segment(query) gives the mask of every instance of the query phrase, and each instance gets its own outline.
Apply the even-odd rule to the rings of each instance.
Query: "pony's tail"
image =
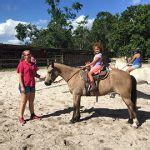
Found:
[[[132,89],[131,96],[131,100],[133,103],[135,107],[136,110],[137,95],[137,82],[135,78],[131,75],[132,83]]]

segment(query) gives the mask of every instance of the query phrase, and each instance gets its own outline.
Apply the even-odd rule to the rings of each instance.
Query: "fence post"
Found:
[[[50,62],[48,58],[47,59],[47,66],[51,65],[50,64]]]
[[[63,54],[62,52],[61,59],[61,63],[63,64],[64,63],[64,59]]]
[[[150,58],[148,58],[148,64],[150,64]]]

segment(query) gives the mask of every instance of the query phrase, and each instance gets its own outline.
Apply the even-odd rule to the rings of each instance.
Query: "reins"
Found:
[[[80,69],[74,73],[70,78],[65,81],[68,82],[69,82],[70,79],[81,70],[83,69]]]

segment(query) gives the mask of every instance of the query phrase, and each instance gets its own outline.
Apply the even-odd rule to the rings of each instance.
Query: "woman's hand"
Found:
[[[40,75],[40,79],[43,80],[45,80],[46,76],[47,75]]]
[[[127,63],[127,66],[132,66],[132,64],[131,63]]]
[[[25,87],[21,86],[21,93],[25,93]]]
[[[46,75],[39,75],[39,81],[44,81],[46,77]]]

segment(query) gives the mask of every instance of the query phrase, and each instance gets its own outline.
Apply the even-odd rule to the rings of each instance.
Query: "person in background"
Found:
[[[18,65],[17,70],[17,72],[19,76],[19,90],[21,94],[21,96],[19,108],[19,121],[21,124],[25,124],[24,113],[27,101],[29,101],[29,108],[31,115],[30,119],[40,119],[40,117],[35,114],[34,109],[35,90],[35,77],[42,79],[46,77],[44,75],[43,77],[38,74],[37,73],[38,68],[37,67],[35,64],[36,63],[31,62],[31,55],[30,50],[24,50],[22,54],[22,59]]]
[[[36,66],[36,60],[32,55],[31,57],[31,62],[33,62]]]
[[[89,72],[88,73],[88,77],[90,81],[90,91],[92,91],[96,89],[96,86],[94,82],[93,75],[96,74],[100,73],[101,70],[103,66],[102,55],[102,53],[101,53],[103,49],[103,48],[102,44],[97,42],[97,44],[96,42],[93,46],[93,50],[95,55],[92,62],[88,63],[86,64],[88,65],[84,65],[86,66],[82,68],[88,67],[90,66],[91,68]]]
[[[130,73],[131,71],[141,67],[142,63],[141,54],[141,52],[139,48],[136,48],[132,53],[131,61],[130,59],[127,65],[130,67],[126,70],[126,72]]]

